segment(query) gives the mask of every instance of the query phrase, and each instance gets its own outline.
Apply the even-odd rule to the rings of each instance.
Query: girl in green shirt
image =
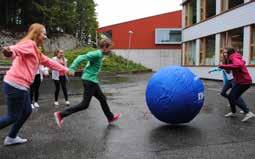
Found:
[[[101,69],[102,65],[103,56],[106,55],[110,54],[112,45],[110,40],[106,39],[104,39],[100,41],[99,45],[100,49],[98,50],[89,52],[86,54],[78,56],[73,62],[69,68],[70,73],[69,74],[73,76],[75,71],[76,71],[81,62],[85,61],[89,61],[83,71],[82,78],[84,89],[83,97],[82,101],[78,104],[74,106],[66,108],[65,110],[60,112],[60,111],[54,113],[55,119],[57,124],[61,129],[61,127],[63,123],[63,118],[64,118],[76,112],[87,109],[89,106],[92,96],[96,97],[99,101],[103,111],[110,125],[110,123],[112,123],[120,118],[121,114],[120,113],[114,114],[111,111],[106,100],[106,98],[101,89],[99,85],[98,75]]]

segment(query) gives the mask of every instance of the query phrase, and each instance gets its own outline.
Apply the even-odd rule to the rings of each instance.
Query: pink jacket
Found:
[[[39,60],[38,53],[38,49],[35,42],[31,40],[29,40],[22,42],[18,43],[15,45],[10,46],[10,48],[13,54],[12,55],[12,65],[10,69],[7,72],[4,78],[4,80],[6,80],[20,85],[29,88],[33,81],[39,67],[39,64],[49,67],[49,68],[57,70],[64,73],[68,71],[68,68],[65,67],[58,63],[53,61],[46,56],[42,54],[41,58]]]
[[[220,68],[228,70],[232,70],[234,78],[237,84],[250,84],[252,83],[252,79],[245,64],[245,62],[240,54],[236,52],[229,56],[230,64],[222,65],[219,66]]]

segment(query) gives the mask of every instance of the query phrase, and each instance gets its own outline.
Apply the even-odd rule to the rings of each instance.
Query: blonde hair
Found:
[[[99,48],[101,49],[105,47],[107,48],[112,47],[112,41],[109,39],[101,39],[99,42]]]
[[[35,41],[38,47],[42,45],[42,42],[38,40],[38,38],[43,31],[43,29],[45,29],[44,25],[37,23],[35,23],[31,25],[30,26],[28,30],[28,32],[25,37],[21,39],[21,43],[22,41],[31,40]]]
[[[40,51],[39,47],[42,46],[42,41],[41,41],[38,39],[41,34],[43,31],[43,29],[45,29],[44,25],[37,23],[35,23],[31,25],[30,26],[28,30],[28,32],[25,37],[24,37],[19,41],[22,42],[28,40],[32,40],[36,43],[37,47],[37,49],[39,61],[39,63],[42,55],[41,49]]]

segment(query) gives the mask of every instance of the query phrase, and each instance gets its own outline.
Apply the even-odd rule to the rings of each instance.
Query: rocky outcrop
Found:
[[[69,50],[76,48],[80,46],[80,42],[74,36],[66,34],[62,34],[64,35],[55,36],[50,38],[45,41],[44,46],[44,50],[47,52],[52,52],[56,50],[56,49]],[[3,30],[1,31],[0,32],[0,44],[1,46],[5,46],[12,45],[19,41],[25,34],[26,33],[14,33]]]
[[[56,49],[69,50],[76,48],[80,46],[80,42],[73,36],[72,35],[64,34],[64,35],[53,37],[46,40],[44,44],[44,48],[46,52],[54,52]]]

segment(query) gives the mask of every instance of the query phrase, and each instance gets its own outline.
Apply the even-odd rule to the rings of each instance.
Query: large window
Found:
[[[226,11],[227,10],[235,7],[244,3],[244,0],[223,0],[221,1],[222,5],[222,9],[221,7],[222,11]]]
[[[232,30],[227,33],[227,46],[232,47],[237,51],[239,51],[242,55],[243,53],[243,28],[240,28]]]
[[[185,45],[185,55],[184,53],[185,59],[185,65],[195,65],[196,61],[196,41],[194,40],[195,41],[186,42]]]
[[[251,56],[250,57],[251,61],[250,59],[250,64],[255,64],[255,25],[253,25],[251,29],[251,49],[250,47],[251,51],[250,54]]]
[[[223,54],[223,49],[227,47],[231,47],[238,51],[242,54],[243,54],[243,28],[237,28],[239,29],[229,30],[231,31],[221,33],[221,51],[220,49],[221,53],[220,55],[221,59],[219,60],[222,60]]]
[[[185,26],[187,27],[192,25],[196,23],[197,16],[196,15],[197,9],[197,5],[196,7],[197,0],[192,0],[185,5]]]
[[[216,15],[216,1],[214,0],[201,0],[201,7],[200,5],[201,17],[200,16],[201,20],[204,20],[212,16]]]
[[[200,65],[215,65],[215,35],[213,35],[200,39]]]
[[[181,29],[173,29],[163,28],[159,28],[155,30],[155,43],[158,44],[180,44],[182,39],[180,38],[182,37],[181,33]]]

